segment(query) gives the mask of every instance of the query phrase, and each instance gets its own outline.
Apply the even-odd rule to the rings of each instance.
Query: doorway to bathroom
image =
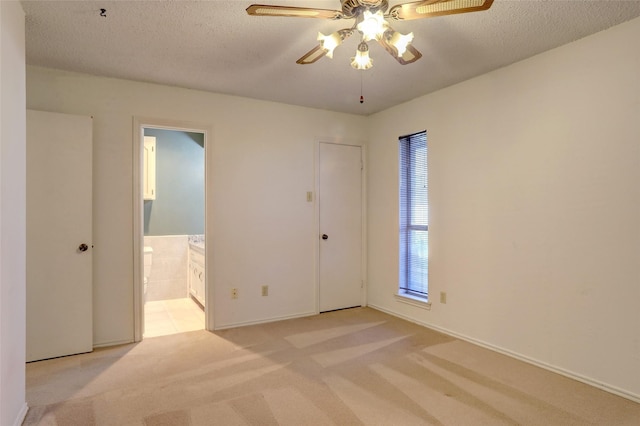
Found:
[[[206,126],[197,126],[186,123],[170,123],[163,121],[138,119],[134,127],[137,131],[137,178],[138,195],[136,200],[137,216],[135,234],[137,259],[136,278],[135,340],[204,329],[208,327],[208,309],[206,285],[206,175],[206,142],[209,132]]]

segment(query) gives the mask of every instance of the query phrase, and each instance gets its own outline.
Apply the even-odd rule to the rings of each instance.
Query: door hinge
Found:
[[[361,288],[365,287],[364,286],[364,282],[362,279],[361,284]]]

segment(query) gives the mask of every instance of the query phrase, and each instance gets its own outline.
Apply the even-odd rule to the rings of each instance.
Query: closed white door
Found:
[[[87,117],[28,110],[27,115],[27,234],[26,350],[27,361],[32,361],[92,351],[93,337],[92,306],[92,119]]]
[[[362,164],[361,147],[357,146],[323,143],[319,143],[319,223],[320,227],[319,276],[319,307],[321,312],[358,306],[362,306],[362,275],[361,271],[362,255]]]

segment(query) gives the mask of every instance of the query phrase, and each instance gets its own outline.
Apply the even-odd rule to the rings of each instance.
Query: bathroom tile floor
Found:
[[[144,336],[145,338],[162,336],[204,329],[205,318],[204,317],[204,312],[191,298],[184,298],[180,299],[174,299],[146,302],[144,307],[145,315],[145,327]]]

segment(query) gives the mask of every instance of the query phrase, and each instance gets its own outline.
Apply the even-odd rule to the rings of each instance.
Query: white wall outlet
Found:
[[[446,292],[440,292],[440,303],[445,304],[447,303],[447,296]]]
[[[236,288],[232,288],[231,291],[231,298],[233,299],[237,299],[238,297],[238,289]]]
[[[263,285],[261,289],[262,291],[262,296],[268,296],[268,285]]]

